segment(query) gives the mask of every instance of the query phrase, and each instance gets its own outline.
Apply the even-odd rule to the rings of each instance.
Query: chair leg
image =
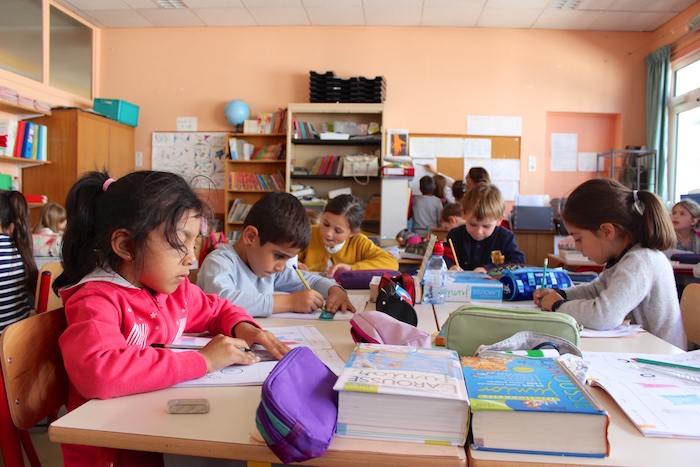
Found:
[[[94,465],[96,467],[115,467],[119,464],[120,451],[119,449],[113,448],[100,447],[98,450]]]
[[[36,452],[29,434],[26,430],[19,430],[19,434],[22,445],[29,461],[32,467],[41,467],[41,463]]]
[[[0,393],[2,401],[0,401],[0,443],[5,467],[24,467],[24,459],[20,442],[20,438],[19,431],[14,424],[11,417],[7,400],[5,396],[6,392],[5,387],[4,378],[0,373]]]

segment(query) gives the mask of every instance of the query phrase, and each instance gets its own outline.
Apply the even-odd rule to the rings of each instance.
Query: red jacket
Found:
[[[231,336],[233,327],[240,322],[256,323],[244,310],[215,295],[207,295],[199,288],[186,280],[173,294],[166,295],[135,287],[114,272],[99,270],[88,275],[78,284],[60,291],[64,303],[68,328],[58,340],[69,379],[68,412],[93,398],[104,399],[166,388],[180,382],[204,376],[206,372],[206,361],[197,351],[177,352],[149,347],[154,343],[172,343],[185,332],[206,332]],[[64,465],[92,465],[96,449],[84,446],[64,445]],[[149,465],[154,460],[152,454],[131,452],[122,455],[122,462],[132,458],[134,465]],[[155,456],[155,463],[162,462],[162,456]]]

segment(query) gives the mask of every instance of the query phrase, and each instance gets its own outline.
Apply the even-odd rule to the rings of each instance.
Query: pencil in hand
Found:
[[[455,264],[457,266],[458,270],[462,270],[462,269],[458,260],[455,248],[451,238],[448,238],[448,241],[450,245],[450,247],[452,251]]]
[[[294,269],[297,273],[302,282],[308,291],[309,290],[311,289],[309,285],[303,276],[301,272],[297,267],[295,264],[293,267]]]

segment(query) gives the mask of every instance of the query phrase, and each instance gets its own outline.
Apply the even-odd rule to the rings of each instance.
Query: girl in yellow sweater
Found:
[[[330,200],[325,209],[319,226],[312,226],[312,235],[308,247],[299,256],[299,268],[305,270],[325,273],[328,277],[333,277],[339,271],[367,269],[383,269],[398,270],[398,261],[390,253],[381,249],[359,231],[364,213],[364,203],[359,199],[351,195],[341,195]]]

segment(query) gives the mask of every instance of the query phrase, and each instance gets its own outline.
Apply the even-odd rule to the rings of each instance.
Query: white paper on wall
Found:
[[[578,152],[578,171],[587,172],[595,172],[596,170],[597,153],[591,152]],[[598,170],[604,170],[604,160],[602,157],[598,163]]]
[[[499,188],[502,193],[503,197],[505,201],[514,201],[519,192],[519,181],[514,181],[494,180],[492,183]]]
[[[463,156],[466,158],[475,158],[480,159],[487,158],[491,158],[491,140],[487,138],[464,138],[464,151]]]
[[[421,194],[420,189],[419,182],[422,177],[426,175],[431,176],[433,175],[429,172],[428,172],[425,166],[430,165],[435,168],[437,167],[437,160],[434,158],[428,159],[428,157],[414,163],[415,174],[413,178],[409,183],[409,187],[412,195]]]
[[[494,136],[522,136],[522,117],[495,117],[493,126]]]
[[[152,138],[152,169],[174,172],[180,174],[188,180],[194,180],[195,187],[209,188],[212,181],[218,189],[225,189],[225,155],[226,133],[220,132],[198,133],[199,132],[160,133],[154,132]]]
[[[411,137],[409,140],[409,156],[413,158],[435,158],[437,142],[436,138],[422,137]]]
[[[473,167],[481,167],[485,169],[489,174],[493,173],[492,163],[493,159],[484,159],[464,158],[464,168],[465,180],[467,172]]]
[[[492,159],[492,172],[489,172],[493,180],[507,180],[511,181],[520,180],[520,159]]]
[[[435,157],[454,158],[459,158],[463,157],[464,149],[464,140],[460,138],[437,138]]]
[[[556,171],[575,172],[577,168],[577,134],[571,134],[551,133],[551,146],[550,171]]]

